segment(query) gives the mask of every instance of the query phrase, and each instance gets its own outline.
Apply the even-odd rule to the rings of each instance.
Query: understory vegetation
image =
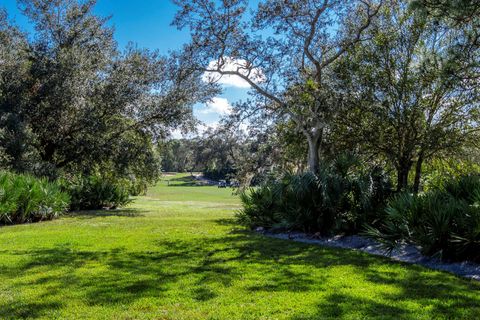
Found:
[[[406,320],[455,319],[475,319],[480,311],[480,283],[445,273],[348,250],[328,248],[255,235],[236,224],[232,212],[242,207],[238,199],[229,189],[219,189],[214,186],[194,186],[194,181],[185,174],[165,177],[171,182],[162,181],[123,210],[77,212],[53,221],[39,224],[10,226],[0,230],[0,243],[7,244],[0,251],[0,319],[138,319],[193,320],[216,319],[240,320],[251,319],[279,320],[358,319]]]
[[[0,171],[0,225],[31,222],[35,222],[54,219],[68,210],[70,201],[69,195],[63,191],[58,183],[51,182],[44,178],[36,178],[30,175],[26,175],[16,174]]]
[[[62,189],[69,194],[71,199],[70,206],[71,210],[90,210],[107,208],[111,209],[115,209],[119,207],[123,207],[131,201],[130,196],[132,192],[136,192],[135,188],[131,186],[130,181],[125,179],[121,180],[95,173],[87,176],[81,175],[61,179]]]
[[[133,196],[145,192],[144,188],[127,179],[120,179],[97,173],[89,175],[66,176],[60,179],[52,181],[47,178],[39,178],[29,174],[17,174],[4,171],[0,171],[0,224],[9,224],[28,223],[54,219],[68,211],[77,210],[114,209],[125,206],[131,202]]]
[[[365,224],[377,224],[383,215],[382,211],[388,196],[392,193],[392,185],[389,178],[380,168],[366,169],[360,169],[356,158],[346,155],[340,157],[330,165],[320,169],[317,175],[311,173],[299,174],[286,174],[279,178],[275,178],[262,184],[255,188],[251,188],[242,192],[240,197],[245,208],[238,213],[238,221],[251,227],[259,226],[278,229],[293,230],[300,230],[308,232],[318,232],[322,235],[329,235],[341,233],[358,233]]]
[[[137,196],[146,192],[146,187],[142,184],[135,184],[134,180],[116,178],[105,174],[95,173],[88,175],[64,176],[57,180],[50,180],[46,178],[39,178],[29,174],[17,174],[4,171],[0,171],[0,224],[7,224],[28,223],[54,219],[69,211],[104,209],[116,209],[128,205],[132,200],[132,196]]]
[[[443,187],[418,195],[407,193],[402,193],[394,197],[389,203],[385,211],[385,215],[379,228],[368,227],[367,231],[368,235],[384,244],[387,249],[391,250],[402,243],[410,243],[419,246],[424,254],[431,256],[436,256],[448,260],[462,261],[467,260],[480,262],[480,175],[470,175],[446,182]]]
[[[362,234],[378,241],[389,251],[404,243],[417,245],[425,255],[437,257],[449,261],[480,261],[480,174],[461,176],[443,183],[439,186],[421,194],[414,194],[410,192],[395,193],[387,177],[380,173],[368,173],[363,176],[343,175],[331,170],[322,170],[318,176],[309,174],[299,175],[287,175],[243,192],[240,197],[244,208],[238,212],[237,217],[239,222],[252,228],[264,227],[274,231],[289,231],[298,230],[312,233],[319,232],[323,236],[343,234]]]

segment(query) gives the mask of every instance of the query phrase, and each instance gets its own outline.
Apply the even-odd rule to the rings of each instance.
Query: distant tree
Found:
[[[194,152],[195,166],[203,172],[206,177],[213,179],[230,179],[236,174],[241,154],[244,150],[245,136],[241,131],[228,131],[225,127],[215,128],[211,128],[204,132],[202,136],[192,141]]]
[[[174,140],[169,140],[165,141],[161,141],[158,145],[158,148],[161,159],[161,167],[162,171],[167,172],[178,172],[178,168],[175,156],[173,152],[173,146]]]
[[[230,173],[226,176],[233,178],[244,187],[257,184],[268,179],[273,175],[282,171],[303,172],[307,165],[305,157],[308,147],[303,135],[297,130],[294,122],[276,118],[277,122],[259,123],[266,118],[259,117],[257,122],[251,122],[240,130],[233,114],[234,119],[227,122],[211,133],[203,137],[202,141],[207,140],[212,147],[208,149],[210,158],[220,160],[215,154],[223,154],[222,160],[215,166]],[[203,150],[203,146],[200,142],[199,149]]]
[[[187,172],[200,171],[207,177],[213,179],[227,179],[235,173],[235,168],[245,137],[244,135],[234,134],[223,128],[218,129],[210,129],[206,131],[200,136],[191,138],[173,139],[159,143],[159,152],[162,159],[162,170],[168,172]]]
[[[159,153],[162,160],[161,161],[162,170],[166,172],[183,172],[192,171],[195,169],[194,140],[184,139],[171,139],[173,140],[168,140],[159,144]]]
[[[259,184],[277,171],[283,164],[281,150],[281,145],[275,133],[275,127],[271,127],[266,130],[257,130],[250,132],[248,136],[242,144],[242,151],[237,158],[235,164],[236,171],[234,177],[238,180],[242,187],[246,187]],[[302,158],[305,159],[304,154],[301,154]]]
[[[294,122],[308,144],[308,159],[309,169],[315,173],[318,169],[324,133],[327,129],[331,114],[336,112],[341,106],[343,101],[336,94],[334,89],[328,82],[328,74],[333,64],[348,50],[364,40],[364,35],[381,6],[382,1],[358,0],[262,0],[254,13],[249,13],[247,0],[235,0],[218,2],[207,0],[175,0],[181,8],[173,23],[180,28],[188,27],[192,35],[192,40],[186,51],[191,53],[192,62],[201,70],[206,71],[212,82],[222,77],[238,77],[250,85],[255,103],[244,104],[249,114],[262,110],[267,113],[289,118]],[[303,100],[298,98],[301,93],[306,85],[311,94]]]

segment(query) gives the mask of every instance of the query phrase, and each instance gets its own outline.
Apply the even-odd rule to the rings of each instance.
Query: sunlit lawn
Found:
[[[139,197],[127,210],[119,211],[80,213],[51,222],[0,228],[0,318],[93,319],[356,319],[368,318],[389,319],[478,319],[480,315],[480,283],[457,278],[449,274],[403,264],[347,250],[332,249],[261,237],[236,226],[232,214],[239,206],[238,199],[231,195],[231,190],[212,187],[194,187],[183,175],[173,177],[170,187],[164,182],[151,189],[146,197]]]

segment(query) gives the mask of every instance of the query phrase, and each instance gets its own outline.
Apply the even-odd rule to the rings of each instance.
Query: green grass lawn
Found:
[[[368,318],[389,319],[475,319],[480,318],[480,283],[466,280],[451,275],[347,250],[333,249],[262,237],[237,226],[233,219],[233,213],[240,205],[229,189],[192,186],[185,175],[171,177],[170,187],[164,181],[151,189],[146,197],[139,197],[127,210],[80,213],[51,222],[0,228],[0,319],[20,318],[69,319],[360,319]]]

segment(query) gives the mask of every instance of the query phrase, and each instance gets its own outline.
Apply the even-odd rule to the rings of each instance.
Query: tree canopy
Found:
[[[7,40],[1,42],[1,53],[7,63],[2,63],[0,90],[0,108],[2,112],[3,152],[7,154],[7,166],[20,170],[30,170],[42,175],[55,176],[59,170],[87,172],[96,167],[102,167],[123,175],[134,174],[151,179],[159,175],[159,164],[153,145],[156,140],[167,135],[171,129],[192,127],[195,121],[192,115],[192,104],[206,100],[216,91],[215,87],[201,80],[202,73],[193,69],[185,63],[180,53],[163,56],[157,52],[139,48],[132,44],[123,50],[119,49],[113,37],[114,30],[106,24],[108,19],[95,15],[92,11],[96,1],[75,1],[21,0],[19,4],[23,14],[27,16],[35,27],[35,35],[27,36],[9,23],[4,12],[1,16],[1,36]]]
[[[192,63],[209,75],[212,82],[223,76],[237,76],[249,84],[256,98],[254,103],[243,105],[248,108],[292,119],[304,136],[309,146],[308,161],[310,170],[316,173],[320,159],[323,137],[328,127],[328,120],[331,114],[341,107],[343,99],[335,94],[335,90],[328,79],[331,66],[350,48],[363,40],[364,35],[382,6],[382,1],[339,1],[331,0],[261,1],[257,9],[251,15],[248,10],[248,1],[240,0],[217,2],[205,0],[194,0],[190,1],[176,1],[181,8],[174,22],[180,28],[188,27],[192,35],[192,41],[188,48],[192,58]],[[305,97],[305,91],[314,93]]]
[[[186,51],[194,66],[205,73],[204,77],[214,83],[226,76],[237,76],[250,85],[251,98],[236,105],[236,113],[230,117],[230,126],[245,118],[269,137],[279,154],[288,154],[288,150],[304,151],[310,172],[317,173],[321,162],[345,152],[362,155],[372,164],[380,164],[395,172],[398,190],[407,189],[411,184],[417,193],[420,187],[424,163],[439,157],[457,155],[475,147],[475,140],[478,136],[478,87],[479,61],[477,4],[470,1],[401,1],[265,0],[259,2],[258,7],[252,8],[247,0],[222,1],[192,0],[188,1],[176,1],[180,9],[174,22],[177,27],[190,29],[192,37]],[[305,170],[301,161],[296,161],[296,170]],[[282,158],[277,156],[274,167],[281,167]],[[280,128],[280,134],[274,136],[272,128]],[[249,134],[254,137],[259,130],[252,130]]]

